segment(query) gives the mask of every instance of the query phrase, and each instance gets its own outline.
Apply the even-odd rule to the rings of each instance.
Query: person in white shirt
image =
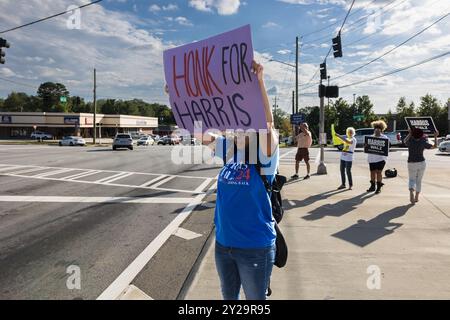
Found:
[[[372,154],[368,154],[368,161],[370,169],[370,183],[371,185],[367,192],[371,192],[375,191],[376,194],[379,194],[383,185],[382,178],[382,172],[385,166],[387,160],[386,156]],[[383,134],[387,127],[386,123],[382,120],[378,120],[380,121],[375,121],[370,124],[374,129],[374,137],[389,139],[386,135]]]
[[[344,146],[341,155],[341,162],[340,167],[342,184],[338,188],[338,190],[345,189],[346,187],[346,173],[348,178],[349,186],[350,191],[353,187],[353,183],[351,170],[354,157],[354,151],[356,147],[357,141],[355,137],[355,130],[352,126],[346,129],[346,136],[341,136],[343,135],[336,134],[337,137],[344,142]]]

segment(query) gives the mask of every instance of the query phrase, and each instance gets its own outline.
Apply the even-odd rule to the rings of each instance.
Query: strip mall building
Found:
[[[39,131],[52,134],[56,138],[69,135],[79,135],[86,138],[93,137],[94,131],[94,115],[89,113],[57,113],[35,112],[0,112],[0,138],[6,139],[11,138],[29,138],[32,132]],[[158,128],[158,118],[123,115],[113,115],[97,114],[96,119],[99,137],[113,137],[118,132],[140,132],[149,134]]]

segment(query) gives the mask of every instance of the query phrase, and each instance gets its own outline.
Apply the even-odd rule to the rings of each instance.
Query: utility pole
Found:
[[[97,130],[96,117],[96,70],[94,67],[94,88],[93,92],[94,96],[93,104],[94,112],[93,124],[94,132],[93,140],[94,146],[96,143]]]
[[[324,102],[324,96],[322,93],[320,96],[320,126],[319,131],[320,131],[319,135],[320,151],[320,163],[318,166],[317,173],[318,175],[322,175],[327,174],[327,170],[326,166],[324,162],[324,144],[326,144],[326,138],[324,142],[322,139],[325,138],[325,130]],[[322,86],[322,78],[320,81],[320,86]]]
[[[299,86],[299,39],[297,35],[296,40],[296,65],[295,63],[296,70],[295,93],[296,91],[296,100],[295,104],[296,108],[296,113],[298,113],[299,103],[299,94],[298,90]]]
[[[295,91],[292,91],[292,115],[296,114],[295,113]],[[296,140],[295,139],[295,134],[296,134],[295,130],[296,128],[294,124],[292,124],[292,141]]]

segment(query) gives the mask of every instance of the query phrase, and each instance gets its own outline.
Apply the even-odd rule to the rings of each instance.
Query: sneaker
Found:
[[[341,190],[346,188],[346,186],[344,185],[342,185],[338,187],[338,190]]]
[[[350,185],[348,189],[351,190],[352,190],[352,187],[354,186]]]
[[[298,174],[295,174],[290,178],[294,179],[298,179],[299,178]]]
[[[304,178],[304,180],[310,179],[310,176],[308,175],[307,174]]]

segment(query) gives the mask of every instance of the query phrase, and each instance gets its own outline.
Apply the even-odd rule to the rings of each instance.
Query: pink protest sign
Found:
[[[200,41],[164,51],[164,63],[166,83],[169,89],[170,103],[178,126],[194,133],[194,122],[202,122],[203,132],[209,129],[217,129],[221,130],[230,129],[266,129],[267,125],[260,88],[256,75],[251,72],[253,56],[250,25]]]

